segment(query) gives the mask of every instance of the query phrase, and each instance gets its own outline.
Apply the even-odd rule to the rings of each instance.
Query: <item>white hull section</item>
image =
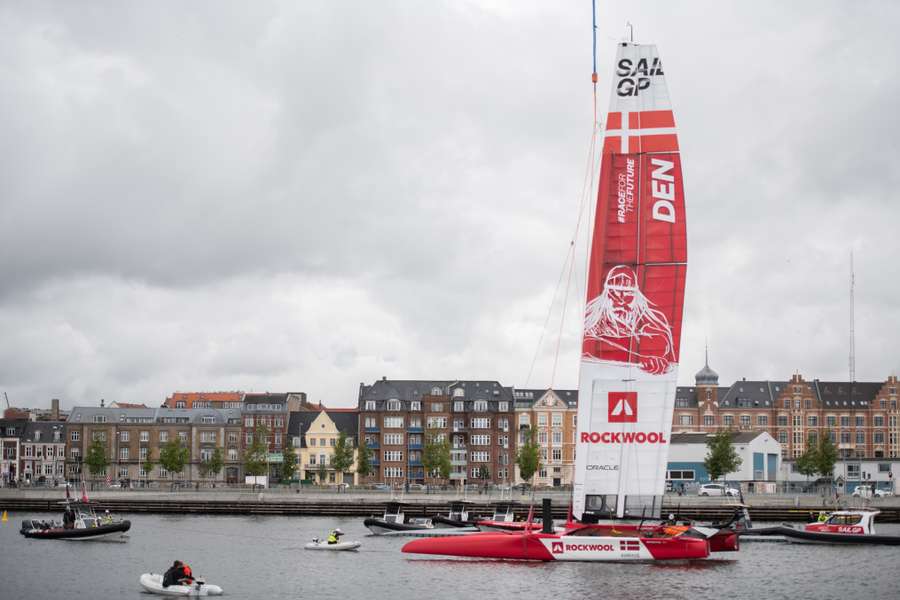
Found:
[[[557,561],[621,562],[626,561],[641,561],[656,560],[637,537],[575,536],[562,536],[557,539],[541,539],[542,543]]]
[[[435,528],[415,530],[410,530],[390,531],[376,535],[387,537],[445,537],[463,535],[479,532],[479,528],[475,527],[463,527],[461,528]]]
[[[350,551],[355,550],[361,546],[361,542],[355,541],[340,542],[333,544],[329,544],[325,541],[308,542],[304,547],[305,549],[310,550],[335,551]]]

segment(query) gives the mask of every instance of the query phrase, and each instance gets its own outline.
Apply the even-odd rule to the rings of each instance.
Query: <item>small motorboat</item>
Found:
[[[375,535],[382,535],[394,532],[432,529],[434,526],[430,519],[422,518],[413,518],[407,520],[404,514],[401,503],[397,502],[388,502],[385,509],[383,517],[369,517],[364,520],[364,525]]]
[[[62,522],[33,519],[27,519],[22,522],[20,533],[27,538],[38,539],[59,539],[76,541],[120,539],[128,539],[123,534],[130,529],[130,521],[112,517],[108,512],[103,515],[98,515],[90,502],[67,499],[63,502],[64,506]]]
[[[476,524],[479,529],[484,532],[494,531],[495,532],[523,531],[535,529],[540,529],[542,525],[541,519],[536,519],[532,521],[516,521],[512,505],[507,503],[501,503],[495,505],[492,517],[488,519],[477,520]]]
[[[462,528],[475,527],[478,519],[470,519],[467,507],[468,501],[450,501],[450,509],[447,516],[437,515],[432,518],[432,522],[436,528]]]
[[[146,573],[141,575],[140,580],[140,584],[147,592],[159,595],[170,596],[203,596],[222,595],[223,591],[221,587],[207,583],[201,578],[197,578],[192,585],[171,585],[165,588],[162,584],[164,575],[155,573]]]
[[[304,548],[308,550],[341,551],[350,551],[358,549],[361,545],[361,543],[357,541],[349,541],[330,544],[327,541],[316,538],[309,543],[305,544]]]
[[[756,536],[767,537],[779,536],[792,543],[816,543],[854,545],[900,545],[900,536],[877,534],[874,527],[874,517],[881,512],[877,510],[841,510],[831,512],[824,521],[818,521],[806,524],[802,529],[787,524],[761,529],[748,529],[740,532],[741,538]]]

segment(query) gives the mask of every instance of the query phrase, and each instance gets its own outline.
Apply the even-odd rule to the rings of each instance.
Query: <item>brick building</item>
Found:
[[[228,392],[175,392],[164,401],[163,406],[170,408],[182,408],[186,409],[197,408],[240,409],[244,393],[240,391],[230,391]]]
[[[61,421],[36,421],[26,423],[21,440],[20,472],[24,482],[42,484],[64,481],[65,451],[65,423]]]
[[[359,417],[359,437],[373,452],[373,472],[366,480],[395,484],[414,483],[438,483],[442,481],[425,472],[422,460],[427,435],[434,435],[451,443],[451,482],[477,482],[510,483],[514,474],[512,469],[515,459],[515,436],[512,431],[514,412],[512,389],[493,381],[390,380],[383,378],[372,385],[360,384],[358,401]]]
[[[714,432],[724,428],[742,431],[766,431],[781,444],[783,458],[798,458],[810,443],[816,443],[821,436],[828,434],[838,448],[840,458],[892,458],[900,456],[900,438],[897,377],[892,375],[882,382],[859,382],[807,380],[798,373],[786,381],[750,381],[743,379],[727,387],[718,386],[718,375],[709,367],[708,362],[695,376],[695,387],[678,387],[675,404],[673,432]]]
[[[517,446],[524,444],[530,432],[534,430],[535,440],[541,448],[541,466],[534,478],[534,485],[555,487],[573,485],[574,472],[578,403],[578,390],[515,389],[515,429],[517,433]],[[517,466],[515,466],[515,483],[523,483]]]

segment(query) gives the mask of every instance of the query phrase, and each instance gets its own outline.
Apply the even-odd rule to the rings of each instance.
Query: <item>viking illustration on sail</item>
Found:
[[[597,360],[599,356],[594,356],[592,339],[627,353],[627,362],[638,364],[642,370],[654,374],[661,374],[669,371],[675,359],[671,328],[664,313],[652,307],[652,302],[640,291],[635,271],[627,265],[617,265],[607,272],[602,293],[587,303],[584,324],[585,358]]]

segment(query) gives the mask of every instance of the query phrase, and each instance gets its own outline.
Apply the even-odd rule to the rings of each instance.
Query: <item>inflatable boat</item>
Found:
[[[165,588],[162,584],[164,575],[155,573],[146,573],[141,575],[140,580],[140,584],[144,590],[150,593],[166,596],[187,596],[191,597],[202,596],[222,595],[223,591],[221,587],[214,585],[205,583],[203,579],[197,578],[192,585],[171,585]]]

